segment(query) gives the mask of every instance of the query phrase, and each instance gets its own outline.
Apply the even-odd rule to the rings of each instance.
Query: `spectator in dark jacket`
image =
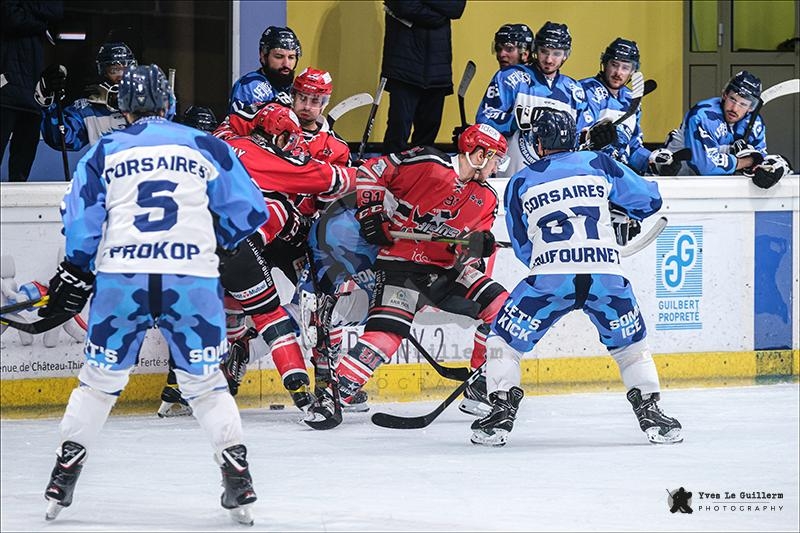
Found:
[[[5,148],[11,138],[9,150],[9,181],[27,181],[38,145],[41,116],[40,108],[34,100],[34,89],[43,68],[43,46],[48,25],[63,17],[63,2],[57,1],[3,0],[2,5],[2,46],[0,50],[0,106],[2,110],[0,117],[0,159],[5,152]]]
[[[453,93],[452,70],[451,20],[461,18],[467,0],[385,0],[386,24],[381,75],[387,78],[386,90],[391,94],[386,133],[384,139],[384,153],[393,153],[405,150],[409,147],[408,139],[413,125],[412,146],[433,145],[440,127],[445,96]]]

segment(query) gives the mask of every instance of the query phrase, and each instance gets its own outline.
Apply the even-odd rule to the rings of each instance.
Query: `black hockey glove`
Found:
[[[480,231],[478,232],[474,232],[468,235],[468,243],[466,247],[467,256],[475,258],[485,257],[489,257],[494,253],[496,241],[492,233],[488,231]]]
[[[258,335],[257,331],[252,327],[247,330],[243,336],[231,343],[227,357],[220,364],[220,368],[228,384],[231,396],[236,396],[245,375],[250,358],[250,351],[249,346],[250,340],[256,338]]]
[[[312,224],[312,220],[298,211],[294,205],[284,203],[288,217],[284,227],[277,235],[278,238],[294,246],[298,246],[306,242]]]
[[[359,208],[356,213],[356,218],[360,225],[362,234],[364,235],[366,241],[372,244],[383,246],[391,245],[394,241],[390,233],[390,222],[383,209],[383,206],[378,204],[370,204]]]
[[[460,135],[470,126],[469,124],[465,126],[457,126],[453,129],[452,136],[452,141],[455,146],[458,147],[458,142]]]
[[[616,127],[609,119],[605,119],[598,122],[588,129],[581,132],[581,144],[588,143],[588,149],[593,151],[601,149],[617,141],[617,132]]]
[[[49,298],[47,305],[39,309],[38,313],[40,317],[46,317],[63,314],[76,315],[82,310],[91,295],[95,276],[91,273],[82,270],[65,259],[59,266],[54,277],[50,280],[47,294]]]
[[[41,74],[41,76],[35,88],[34,95],[35,100],[43,107],[49,107],[55,99],[62,101],[65,97],[67,70],[63,65],[54,64],[47,67]]]
[[[767,189],[773,186],[784,176],[791,173],[791,167],[787,160],[781,156],[771,154],[766,157],[761,164],[753,169],[751,178],[754,184],[760,188]]]

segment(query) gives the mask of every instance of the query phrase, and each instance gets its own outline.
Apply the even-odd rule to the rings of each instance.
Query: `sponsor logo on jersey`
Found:
[[[441,236],[453,237],[459,234],[459,230],[447,224],[449,220],[454,219],[459,216],[460,210],[451,211],[449,210],[435,209],[430,213],[421,214],[418,207],[415,207],[411,214],[412,220],[415,224],[415,230],[424,233],[434,233]]]

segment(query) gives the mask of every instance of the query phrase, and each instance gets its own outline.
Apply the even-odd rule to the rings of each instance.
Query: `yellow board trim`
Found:
[[[762,383],[776,380],[797,379],[800,368],[800,350],[773,350],[744,352],[714,352],[687,354],[666,354],[654,356],[663,389],[702,386],[724,386]],[[624,391],[616,363],[611,357],[577,357],[573,358],[522,359],[522,383],[528,395],[597,391]],[[456,382],[442,378],[426,363],[397,365],[393,364],[381,366],[365,388],[372,403],[442,399],[457,386]],[[77,381],[75,377],[0,381],[0,418],[12,418],[60,416]],[[265,408],[271,405],[282,405],[294,409],[275,369],[248,372],[236,398],[240,408]],[[155,413],[160,403],[160,393],[165,384],[165,374],[133,374],[115,409],[115,413]],[[448,361],[448,366],[462,366]]]

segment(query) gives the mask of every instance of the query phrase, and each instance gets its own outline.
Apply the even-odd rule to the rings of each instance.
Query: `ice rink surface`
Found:
[[[87,460],[71,507],[63,511],[55,522],[45,523],[43,492],[53,465],[58,438],[58,420],[2,420],[1,531],[654,531],[796,531],[800,530],[798,459],[800,448],[798,418],[800,391],[796,383],[730,388],[668,389],[660,403],[666,414],[677,417],[684,426],[686,442],[671,447],[648,444],[622,392],[527,397],[522,404],[516,425],[505,448],[484,448],[469,444],[469,418],[453,406],[425,430],[388,430],[371,425],[368,413],[347,416],[341,427],[320,433],[298,423],[300,411],[245,410],[243,419],[258,502],[254,505],[255,527],[235,525],[219,504],[220,474],[204,435],[193,418],[159,419],[155,416],[112,416]],[[372,410],[412,416],[430,411],[436,402],[373,405]],[[670,513],[667,494],[682,487],[691,492],[693,514]],[[700,492],[720,494],[720,500],[701,498]],[[767,494],[782,493],[783,499],[756,499]]]

